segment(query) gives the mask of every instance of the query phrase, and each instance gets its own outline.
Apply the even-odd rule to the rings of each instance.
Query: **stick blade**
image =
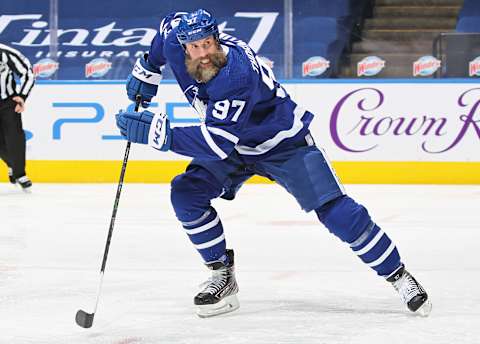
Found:
[[[81,327],[85,328],[89,328],[92,326],[94,317],[94,313],[88,313],[82,310],[78,310],[75,317],[76,323]]]

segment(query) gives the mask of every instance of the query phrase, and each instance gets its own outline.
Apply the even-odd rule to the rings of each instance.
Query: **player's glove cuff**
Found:
[[[144,56],[138,58],[134,67],[132,71],[132,76],[146,83],[154,85],[158,85],[162,79],[162,73],[161,69],[154,66],[148,62],[148,54],[144,54]]]
[[[171,131],[169,121],[166,114],[159,113],[161,114],[155,114],[152,120],[150,127],[148,138],[148,144],[154,148],[158,150],[165,151],[169,151],[171,144]]]

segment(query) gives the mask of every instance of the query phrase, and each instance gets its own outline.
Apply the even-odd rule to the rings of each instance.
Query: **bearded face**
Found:
[[[215,41],[208,45],[204,50],[202,45],[203,41],[199,41],[198,43],[187,45],[186,50],[185,64],[187,68],[187,71],[191,77],[199,82],[204,83],[209,81],[218,74],[219,70],[226,65],[227,59],[225,54],[217,42]]]

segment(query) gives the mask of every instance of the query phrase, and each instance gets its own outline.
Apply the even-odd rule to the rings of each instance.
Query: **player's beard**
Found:
[[[208,54],[207,58],[212,62],[207,66],[202,66],[200,62],[203,58],[192,60],[190,56],[186,54],[185,62],[187,69],[188,74],[194,79],[202,83],[206,83],[216,76],[221,68],[225,66],[227,62],[226,56],[222,49],[214,53]]]

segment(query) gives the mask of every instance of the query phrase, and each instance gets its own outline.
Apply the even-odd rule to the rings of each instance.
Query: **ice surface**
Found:
[[[192,301],[198,285],[210,275],[176,220],[169,202],[169,185],[124,184],[99,304],[92,329],[83,329],[74,324],[76,310],[92,311],[96,297],[100,267],[116,189],[116,184],[34,184],[32,194],[25,194],[6,183],[0,185],[0,344],[73,344],[220,343],[224,344],[303,343],[478,343],[480,339],[480,186],[427,186],[347,185],[347,191],[358,201],[366,205],[372,216],[396,243],[407,267],[429,292],[434,310],[429,318],[415,317],[405,311],[394,289],[367,267],[317,221],[315,215],[303,213],[292,198],[276,185],[246,185],[232,202],[219,200],[213,203],[223,218],[228,246],[235,249],[241,308],[236,312],[210,319],[200,319],[195,315]]]

